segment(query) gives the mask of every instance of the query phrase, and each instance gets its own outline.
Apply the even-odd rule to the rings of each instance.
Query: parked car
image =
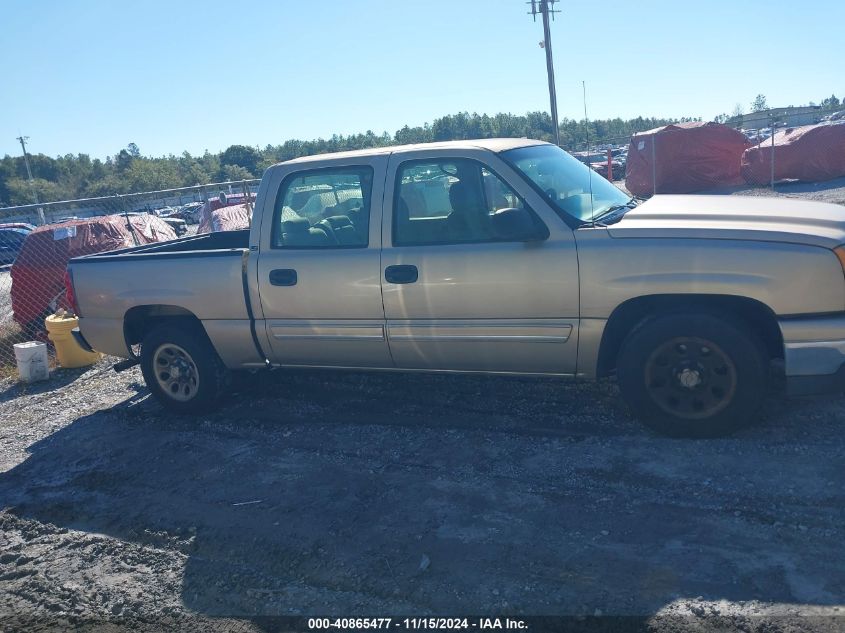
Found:
[[[187,223],[184,219],[169,215],[167,216],[159,216],[159,219],[173,229],[177,237],[185,235],[188,232]]]
[[[188,203],[179,207],[173,217],[179,217],[184,220],[189,224],[195,224],[199,223],[200,215],[200,211],[203,205],[203,202]]]
[[[658,196],[640,204],[554,145],[525,139],[489,139],[383,148],[299,158],[268,168],[261,184],[250,231],[218,232],[73,259],[69,266],[69,294],[80,317],[79,343],[127,360],[118,369],[139,363],[152,394],[173,411],[187,413],[209,410],[225,389],[227,371],[288,367],[305,367],[512,374],[588,380],[616,374],[623,397],[637,416],[657,431],[678,436],[715,436],[735,430],[752,420],[768,389],[773,368],[782,368],[788,393],[809,393],[840,386],[845,378],[845,210],[840,205],[775,198],[723,196]]]
[[[164,211],[160,209],[153,212],[141,211],[135,211],[123,215],[134,216],[141,215],[147,213],[159,218],[163,222],[172,228],[177,237],[181,236],[187,233],[187,223],[183,219],[173,216],[172,214],[176,210],[169,207],[165,208],[170,210],[167,215],[159,212]]]
[[[174,231],[177,236],[182,236],[186,234],[188,230],[187,223],[184,219],[173,217],[162,217],[161,220],[173,228]]]
[[[0,264],[7,265],[15,261],[26,237],[31,233],[31,229],[13,225],[0,225]]]
[[[25,229],[31,231],[37,228],[37,226],[29,223],[21,222],[7,222],[3,223],[0,223],[0,229],[14,228]]]
[[[608,178],[608,164],[606,152],[577,152],[572,154],[576,159],[590,167],[604,178]],[[622,161],[612,156],[611,165],[613,173],[612,174],[613,180],[618,180],[624,177],[625,173],[625,166]]]

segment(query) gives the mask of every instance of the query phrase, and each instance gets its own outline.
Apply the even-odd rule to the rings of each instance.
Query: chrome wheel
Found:
[[[736,390],[737,382],[736,367],[731,359],[719,346],[702,338],[683,337],[671,339],[659,346],[649,357],[645,369],[645,382],[649,395],[662,410],[675,416],[691,420],[707,418],[716,414],[730,404]]]
[[[153,356],[153,368],[156,380],[160,388],[172,399],[184,402],[190,400],[196,395],[199,385],[199,374],[196,365],[191,357],[183,348],[171,343],[165,343],[158,347]]]

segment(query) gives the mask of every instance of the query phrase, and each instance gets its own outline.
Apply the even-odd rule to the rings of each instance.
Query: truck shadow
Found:
[[[770,424],[729,439],[704,442],[661,439],[641,430],[615,402],[613,385],[585,386],[496,378],[322,374],[303,372],[247,380],[222,411],[199,419],[173,418],[151,401],[129,402],[80,418],[30,448],[30,457],[0,477],[0,504],[18,516],[73,529],[176,549],[187,555],[181,597],[186,608],[211,616],[247,617],[299,614],[519,613],[526,614],[650,614],[684,598],[821,605],[840,604],[845,586],[845,552],[842,547],[841,440],[830,441],[841,425],[841,414],[823,412],[812,426],[795,422],[806,403],[772,405]]]

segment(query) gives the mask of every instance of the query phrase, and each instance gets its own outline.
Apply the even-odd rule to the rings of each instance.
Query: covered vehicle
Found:
[[[242,193],[227,194],[221,191],[219,195],[204,202],[196,214],[198,218],[198,234],[214,232],[225,230],[233,230],[248,229],[256,194],[251,193],[247,196]]]
[[[69,260],[74,257],[176,239],[175,231],[160,219],[149,214],[121,214],[75,220],[39,227],[28,234],[10,271],[12,280],[11,295],[14,320],[24,329],[35,332],[42,329],[44,316],[60,307],[68,307],[63,304],[65,289],[64,275]]]
[[[214,232],[249,229],[252,212],[251,210],[252,206],[245,203],[229,206],[225,206],[209,211],[207,207],[203,207],[203,211],[201,215],[197,232],[198,234]]]
[[[199,215],[204,203],[200,202],[191,202],[193,203],[188,203],[179,207],[172,217],[180,218],[184,220],[189,224],[198,224],[199,220]]]
[[[758,184],[769,183],[772,177],[772,142],[774,146],[774,180],[792,179],[810,182],[824,181],[845,176],[845,123],[833,123],[790,128],[786,128],[775,133],[774,137],[746,150],[742,155],[741,166],[743,178],[750,184]]]
[[[656,193],[689,193],[724,186],[733,186],[745,183],[739,170],[743,152],[752,145],[743,133],[718,123],[690,122],[668,125],[633,135],[629,146],[626,168],[626,187],[633,195],[646,196]]]

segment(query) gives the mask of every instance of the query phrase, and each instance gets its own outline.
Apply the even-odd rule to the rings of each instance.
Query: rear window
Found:
[[[293,173],[287,177],[280,188],[274,216],[273,248],[345,248],[364,247],[368,245],[370,202],[372,189],[373,171],[369,166],[356,167],[332,168]]]

